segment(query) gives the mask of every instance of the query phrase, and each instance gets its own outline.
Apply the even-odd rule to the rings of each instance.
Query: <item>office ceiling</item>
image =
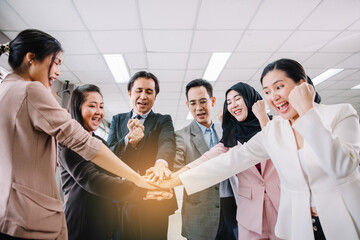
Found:
[[[0,0],[0,40],[13,39],[17,33],[26,28],[35,28],[43,30],[54,36],[62,43],[64,50],[64,62],[59,80],[63,81],[67,80],[77,85],[88,83],[97,84],[104,94],[107,121],[111,121],[112,115],[130,110],[126,84],[116,84],[102,54],[123,53],[131,75],[140,70],[146,70],[155,74],[160,80],[160,93],[157,98],[154,108],[156,112],[171,114],[176,130],[184,126],[191,120],[185,120],[188,112],[184,90],[187,83],[193,79],[202,77],[212,52],[232,52],[231,56],[217,81],[212,83],[217,101],[214,111],[217,112],[223,104],[225,90],[235,83],[241,81],[246,82],[253,86],[262,94],[259,77],[264,67],[272,61],[281,58],[291,58],[301,62],[311,79],[330,68],[344,68],[345,70],[315,87],[322,97],[324,103],[351,103],[360,113],[360,90],[350,90],[355,86],[360,84],[360,0],[263,0],[100,0]]]

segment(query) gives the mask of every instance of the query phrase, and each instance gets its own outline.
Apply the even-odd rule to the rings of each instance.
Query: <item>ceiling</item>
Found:
[[[315,87],[326,104],[350,102],[360,113],[360,90],[350,90],[355,86],[360,84],[360,0],[263,0],[100,0],[0,0],[0,40],[13,39],[22,29],[35,28],[48,32],[61,42],[65,51],[60,81],[68,80],[77,85],[88,83],[97,84],[101,89],[104,96],[107,121],[111,121],[112,115],[131,110],[125,84],[116,83],[101,54],[123,53],[131,75],[140,70],[146,70],[155,74],[160,80],[160,92],[154,106],[156,112],[171,114],[176,130],[190,123],[186,118],[188,112],[184,90],[187,83],[193,79],[202,77],[212,52],[232,52],[231,56],[217,81],[212,83],[217,101],[214,111],[218,112],[224,100],[224,92],[233,84],[240,81],[246,82],[253,86],[262,94],[259,77],[264,67],[272,61],[281,58],[291,58],[301,62],[311,79],[330,68],[344,68],[345,70]]]

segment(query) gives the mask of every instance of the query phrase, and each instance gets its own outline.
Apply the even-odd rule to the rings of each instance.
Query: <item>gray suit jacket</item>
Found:
[[[219,225],[220,213],[220,207],[219,184],[213,186],[190,196],[184,191],[184,194],[182,210],[182,235],[188,239],[195,239],[202,240],[215,239]],[[177,170],[195,160],[209,150],[201,131],[195,120],[192,123],[180,130],[176,131],[176,155],[174,163],[174,169]],[[215,130],[218,140],[220,140],[222,136],[222,130],[220,124],[215,124]],[[235,196],[236,194],[236,178],[229,179]]]

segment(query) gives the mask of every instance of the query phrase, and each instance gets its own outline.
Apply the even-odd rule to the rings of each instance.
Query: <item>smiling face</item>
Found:
[[[152,108],[154,104],[155,98],[156,100],[155,82],[153,79],[140,77],[141,78],[136,79],[133,84],[131,89],[128,93],[133,110],[136,114],[141,115],[146,113],[150,111]]]
[[[99,126],[104,116],[104,105],[102,96],[97,92],[87,92],[89,93],[84,93],[87,95],[85,100],[81,107],[81,114],[83,119],[84,127],[87,130],[91,133],[96,130]]]
[[[60,67],[62,60],[62,52],[59,52],[55,57],[52,55],[45,57],[44,60],[40,61],[32,58],[31,55],[27,55],[31,62],[29,69],[29,76],[31,81],[38,81],[40,82],[47,88],[51,87],[53,82],[60,74]]]
[[[193,87],[189,89],[187,96],[188,100],[186,103],[192,115],[197,122],[206,127],[208,128],[212,125],[211,114],[212,109],[214,106],[216,101],[215,97],[210,98],[209,94],[204,86],[196,86],[198,87]]]
[[[243,98],[237,91],[233,90],[232,90],[227,93],[226,102],[227,100],[227,109],[231,115],[235,117],[239,122],[245,121],[248,115],[248,110],[245,102]]]
[[[264,76],[262,84],[265,95],[265,98],[269,106],[275,109],[276,112],[283,118],[289,120],[292,124],[299,116],[295,109],[291,105],[289,102],[289,95],[293,88],[305,80],[300,81],[299,83],[295,83],[292,79],[288,77],[284,71],[275,69],[275,70],[270,71]]]

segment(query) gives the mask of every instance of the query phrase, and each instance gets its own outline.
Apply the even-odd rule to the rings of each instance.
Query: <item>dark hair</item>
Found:
[[[55,38],[48,34],[39,30],[33,29],[28,29],[19,33],[9,44],[9,63],[13,70],[18,69],[21,65],[26,54],[30,52],[35,54],[35,59],[41,61],[45,59],[45,57],[52,55],[53,57],[50,67],[52,66],[54,58],[56,54],[63,51],[59,42]]]
[[[85,84],[74,89],[70,97],[70,99],[68,105],[68,112],[70,113],[71,117],[77,121],[84,127],[84,123],[81,112],[81,108],[83,103],[84,103],[89,92],[96,92],[98,93],[102,96],[100,89],[96,86],[91,84]]]
[[[203,79],[197,79],[190,81],[186,86],[186,97],[188,100],[188,93],[190,89],[194,87],[198,87],[202,86],[205,87],[210,98],[214,97],[213,96],[213,88],[212,86],[207,80]]]
[[[282,71],[290,78],[296,83],[300,82],[301,79],[303,79],[313,86],[315,90],[314,85],[310,78],[306,74],[304,69],[301,64],[296,61],[291,59],[287,59],[283,58],[275,61],[267,65],[264,69],[260,80],[262,85],[263,79],[268,72],[275,70],[280,70]],[[316,93],[315,97],[314,102],[319,103],[320,103],[321,99],[320,95],[315,91]]]
[[[130,78],[130,79],[127,86],[128,91],[130,92],[132,88],[135,81],[136,80],[139,78],[151,79],[154,80],[155,84],[155,89],[156,95],[160,92],[159,83],[159,82],[156,76],[153,74],[149,72],[144,71],[140,71],[136,73]]]

